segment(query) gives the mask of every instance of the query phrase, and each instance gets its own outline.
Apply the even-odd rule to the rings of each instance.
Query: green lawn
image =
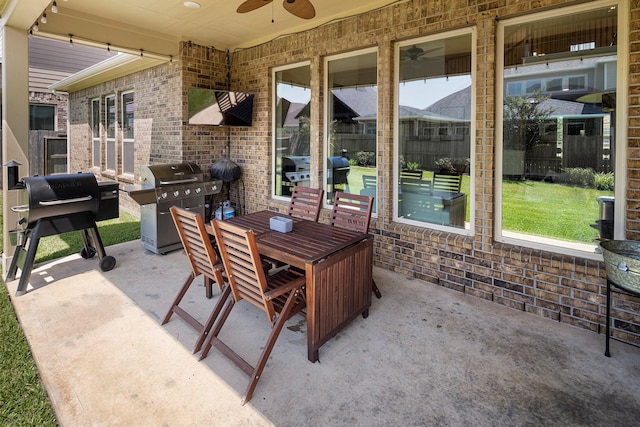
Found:
[[[503,229],[514,232],[542,236],[561,240],[588,243],[599,236],[597,230],[589,226],[598,219],[599,211],[597,196],[612,196],[613,192],[584,188],[580,188],[539,181],[504,181],[503,186]],[[376,169],[355,166],[351,166],[348,178],[350,192],[358,194],[363,185],[362,175],[376,175]],[[470,177],[464,174],[461,187],[461,193],[470,194]],[[467,203],[466,222],[470,220],[470,203]],[[423,179],[431,179],[432,172],[424,172]]]
[[[599,209],[597,196],[612,196],[613,192],[584,188],[579,188],[557,184],[533,181],[515,181],[503,183],[503,228],[507,230],[527,234],[533,234],[562,240],[589,243],[598,236],[597,230],[589,226],[598,219]]]

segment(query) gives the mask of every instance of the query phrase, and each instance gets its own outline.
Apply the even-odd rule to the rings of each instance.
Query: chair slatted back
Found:
[[[237,302],[243,299],[264,311],[271,322],[275,315],[275,310],[273,302],[265,298],[265,293],[268,289],[268,284],[256,243],[254,232],[231,224],[225,221],[213,220],[212,224],[220,252],[234,299]]]
[[[363,188],[376,188],[377,184],[377,177],[373,175],[362,175],[363,184]]]
[[[194,277],[202,274],[210,278],[215,279],[216,275],[216,264],[219,264],[217,256],[205,227],[204,220],[200,214],[174,206],[171,206],[170,211],[180,238],[190,263]]]
[[[317,222],[319,217],[324,191],[325,190],[299,186],[294,186],[289,206],[288,215]]]
[[[438,173],[434,173],[433,182],[433,191],[459,193],[461,185],[462,175],[454,174]]]
[[[368,233],[373,205],[373,197],[369,196],[355,194],[351,194],[340,191],[335,193],[333,208],[330,222],[332,226],[338,226],[343,228],[356,230],[364,233]]]
[[[406,178],[417,179],[422,179],[423,173],[422,171],[418,170],[405,170],[400,172],[400,179]]]

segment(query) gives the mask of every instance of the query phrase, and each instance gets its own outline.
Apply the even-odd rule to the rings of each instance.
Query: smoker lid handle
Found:
[[[198,181],[198,177],[193,177],[191,178],[182,180],[178,180],[166,181],[161,180],[159,183],[162,185],[180,184],[185,183],[196,182]]]
[[[39,205],[46,206],[52,206],[73,203],[87,201],[92,200],[93,196],[85,196],[77,198],[60,200],[46,201],[41,201],[40,200]]]
[[[28,205],[19,205],[17,206],[13,206],[10,208],[12,212],[21,213],[30,211]]]

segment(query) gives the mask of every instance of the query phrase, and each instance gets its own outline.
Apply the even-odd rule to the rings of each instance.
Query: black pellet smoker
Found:
[[[39,241],[43,237],[75,231],[81,231],[84,246],[79,254],[86,260],[99,254],[99,266],[102,271],[109,271],[115,267],[116,261],[114,257],[106,255],[96,222],[119,217],[119,191],[117,182],[98,182],[95,175],[88,173],[25,177],[20,182],[13,178],[13,182],[8,183],[8,189],[20,191],[19,198],[19,205],[10,207],[12,211],[19,214],[18,227],[10,232],[10,237],[15,240],[16,247],[6,277],[7,281],[14,280],[18,269],[21,273],[16,295],[23,295],[30,278]],[[10,173],[9,180],[18,175]]]

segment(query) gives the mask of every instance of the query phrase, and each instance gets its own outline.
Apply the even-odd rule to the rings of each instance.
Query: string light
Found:
[[[44,23],[48,22],[47,21],[47,19],[46,12],[44,12],[41,18],[41,22]]]
[[[32,31],[34,32],[38,32],[39,30],[38,24],[39,23],[35,22],[32,27]]]
[[[56,1],[54,1],[51,8],[51,12],[55,14],[56,13],[58,12],[57,4]]]
[[[69,34],[69,42],[71,47],[75,46],[73,44],[73,34]]]

